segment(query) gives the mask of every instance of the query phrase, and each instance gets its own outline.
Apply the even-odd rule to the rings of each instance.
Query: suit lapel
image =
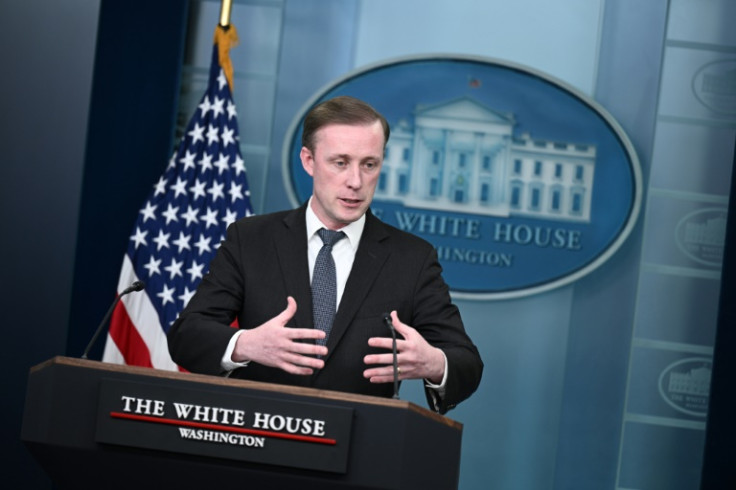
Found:
[[[287,294],[293,296],[297,304],[297,309],[292,325],[299,328],[312,328],[312,304],[309,277],[305,214],[306,204],[285,215],[283,221],[284,227],[279,229],[274,244],[276,248]]]
[[[327,343],[328,351],[327,360],[343,336],[359,308],[362,304],[386,260],[390,254],[390,249],[384,242],[388,236],[382,223],[369,212],[366,216],[366,223],[347,283],[333,323],[332,329]]]

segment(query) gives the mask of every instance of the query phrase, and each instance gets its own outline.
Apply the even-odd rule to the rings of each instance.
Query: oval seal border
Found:
[[[342,93],[349,94],[349,90],[338,91],[359,78],[375,72],[408,64],[425,62],[464,63],[487,65],[537,79],[546,84],[573,98],[602,121],[620,147],[620,151],[626,155],[630,182],[630,197],[626,203],[627,211],[613,237],[588,260],[569,267],[569,271],[548,279],[536,280],[497,291],[485,290],[473,290],[456,286],[448,279],[453,297],[460,299],[479,300],[495,300],[508,299],[537,294],[570,284],[589,274],[610,259],[629,237],[637,222],[640,213],[642,200],[642,174],[638,158],[631,142],[619,124],[604,108],[591,98],[574,87],[550,75],[519,64],[492,58],[451,54],[429,54],[394,58],[367,65],[354,70],[330,82],[321,88],[308,100],[294,117],[286,133],[282,150],[282,175],[284,187],[291,202],[295,207],[303,203],[298,194],[304,194],[306,190],[297,188],[299,184],[294,173],[294,145],[300,134],[300,126],[307,111],[319,101]],[[392,122],[392,140],[396,130],[396,124]],[[386,113],[383,107],[377,106],[378,111]],[[443,268],[448,269],[447,265],[443,263]],[[377,201],[374,195],[374,207]]]
[[[736,115],[736,96],[732,93],[733,77],[732,73],[736,70],[736,59],[729,58],[705,62],[693,75],[691,83],[692,91],[698,102],[708,109],[720,115],[731,116]]]
[[[667,394],[664,385],[667,374],[673,373],[677,367],[689,364],[693,365],[710,366],[704,369],[712,369],[712,359],[701,357],[689,357],[671,363],[663,369],[659,376],[657,384],[660,396],[669,406],[682,413],[689,415],[700,417],[705,417],[707,414],[707,402],[709,399],[709,394],[702,394],[698,393],[690,396],[702,398],[701,402],[706,403],[702,410],[693,410],[687,407],[687,403],[678,403],[672,400]],[[709,387],[710,384],[710,376],[706,380]],[[682,375],[682,373],[676,373]]]
[[[692,260],[700,264],[712,267],[719,267],[722,265],[725,246],[725,238],[728,209],[723,207],[710,207],[692,211],[681,218],[678,222],[675,228],[675,241],[680,251],[686,256]],[[718,227],[710,232],[717,237],[716,243],[697,243],[693,245],[704,247],[710,247],[718,250],[713,252],[718,255],[717,260],[709,260],[701,250],[700,255],[688,247],[685,242],[688,235],[686,229],[688,225],[703,226],[708,226],[707,219],[705,225],[703,225],[702,220],[698,221],[697,218],[715,216],[722,221],[722,227]]]

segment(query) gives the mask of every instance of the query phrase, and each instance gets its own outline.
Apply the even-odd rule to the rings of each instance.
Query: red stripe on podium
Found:
[[[219,431],[223,431],[244,434],[306,442],[330,445],[336,445],[337,441],[334,439],[322,438],[302,435],[236,427],[183,420],[172,419],[118,412],[111,412],[110,415],[113,418],[133,420],[186,427],[191,427]]]

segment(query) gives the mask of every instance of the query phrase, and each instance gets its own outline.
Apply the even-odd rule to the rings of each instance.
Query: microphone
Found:
[[[135,281],[119,295],[121,296],[134,292],[140,291],[144,289],[145,285],[142,281]]]
[[[115,307],[124,295],[144,289],[145,285],[142,281],[135,281],[127,288],[120,293],[113,302],[99,325],[81,357],[83,359],[87,359],[89,351],[94,344],[97,338],[101,332],[105,324],[106,324],[113,312]]]
[[[393,399],[399,399],[398,392],[398,370],[397,347],[396,332],[390,317],[389,313],[383,313],[382,317],[383,321],[389,328],[392,334],[393,371],[393,378],[394,390]]]

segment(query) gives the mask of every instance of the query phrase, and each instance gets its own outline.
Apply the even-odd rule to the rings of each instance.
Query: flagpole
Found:
[[[222,0],[219,25],[224,28],[228,28],[230,24],[230,19],[232,7],[232,0]]]

